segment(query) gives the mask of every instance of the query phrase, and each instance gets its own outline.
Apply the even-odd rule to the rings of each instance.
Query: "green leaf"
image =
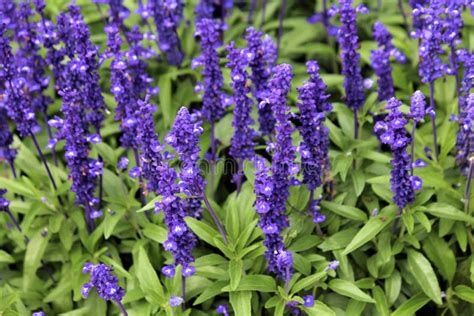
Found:
[[[430,299],[422,293],[418,293],[412,297],[408,300],[402,303],[391,315],[392,316],[402,316],[415,315],[418,310],[420,309],[430,301]]]
[[[127,188],[123,182],[121,178],[108,169],[103,169],[103,188],[107,195],[109,201],[113,201],[113,203],[123,206],[124,208],[128,208],[128,192]]]
[[[374,299],[372,298],[357,287],[356,285],[349,281],[341,279],[333,279],[328,284],[329,288],[335,292],[341,295],[349,297],[362,302],[375,303]]]
[[[468,302],[474,304],[474,289],[471,288],[465,285],[459,285],[455,287],[455,295],[462,299],[463,300]]]
[[[229,268],[230,286],[232,290],[234,290],[238,287],[243,271],[243,261],[240,259],[232,259],[229,263]]]
[[[358,228],[351,227],[344,230],[342,230],[326,238],[318,247],[324,252],[332,250],[336,250],[344,248],[351,242],[358,231]]]
[[[233,310],[235,315],[244,316],[251,316],[251,301],[252,293],[249,291],[238,291],[236,292],[230,292],[229,295],[229,299]]]
[[[104,220],[104,238],[109,240],[110,236],[114,233],[114,230],[116,226],[119,222],[121,218],[125,215],[126,210],[125,209],[117,208],[119,209],[115,209],[113,214],[110,214],[110,212],[106,212]]]
[[[172,91],[172,83],[171,79],[169,75],[164,75],[159,77],[158,86],[160,87],[160,91],[159,96],[160,104],[159,109],[161,110],[163,117],[165,126],[170,126],[172,123],[172,119],[177,111],[173,108]]]
[[[14,263],[15,261],[13,257],[5,251],[0,249],[0,263]]]
[[[360,196],[362,193],[364,189],[365,185],[365,177],[364,173],[360,170],[354,170],[351,174],[352,183],[356,194],[356,196]]]
[[[234,291],[249,291],[270,292],[276,292],[276,283],[274,278],[270,276],[256,274],[258,275],[252,275],[242,276],[242,277],[238,286]],[[222,291],[232,291],[231,286],[227,287],[223,287]]]
[[[398,270],[394,270],[390,277],[386,279],[384,286],[386,295],[389,303],[391,305],[397,300],[400,294],[401,290],[402,279],[400,274]]]
[[[346,255],[350,253],[363,245],[374,238],[374,237],[388,225],[389,225],[394,218],[396,211],[396,207],[390,206],[383,209],[378,216],[369,218],[369,220],[359,231],[348,246],[347,246],[343,252],[343,255]]]
[[[435,273],[429,261],[420,253],[414,250],[410,249],[407,252],[408,260],[408,264],[412,272],[414,277],[418,283],[423,292],[430,298],[435,302],[440,305],[442,304],[441,296],[441,292],[437,278]]]
[[[384,292],[381,287],[377,286],[376,286],[372,291],[376,304],[377,315],[383,316],[387,316],[390,315],[389,310],[389,306]]]
[[[37,232],[30,240],[27,246],[25,255],[24,264],[24,269],[23,288],[26,290],[30,289],[35,281],[36,277],[36,272],[40,265],[47,246],[50,238],[50,234],[42,235],[41,232]]]
[[[434,203],[430,205],[425,211],[437,217],[442,218],[467,222],[474,226],[474,218],[459,210],[453,206],[448,204],[442,203]]]
[[[222,293],[222,289],[228,284],[228,281],[216,281],[208,287],[207,286],[198,298],[197,298],[193,304],[193,306],[195,306],[209,300],[210,299]],[[236,293],[238,292],[233,292]]]
[[[326,201],[322,201],[321,204],[322,207],[327,209],[337,214],[346,218],[347,218],[360,221],[366,221],[367,217],[365,213],[361,210],[355,207],[344,205],[339,204],[332,202]]]
[[[336,313],[329,307],[322,302],[320,301],[315,301],[313,306],[310,308],[304,308],[304,309],[307,313],[310,316],[336,316]]]
[[[423,245],[423,249],[426,254],[431,261],[438,268],[441,275],[447,280],[451,283],[454,277],[456,270],[457,265],[455,256],[453,252],[450,248],[447,242],[446,242],[436,234],[432,232],[424,241]]]
[[[327,276],[327,272],[320,272],[311,275],[302,279],[295,283],[295,284],[292,289],[292,293],[297,293],[302,290],[311,286],[314,286],[315,283],[324,278]]]
[[[202,240],[213,246],[217,246],[215,242],[214,237],[219,236],[219,233],[214,229],[210,226],[202,221],[190,217],[186,217],[185,220],[186,223],[195,234]]]
[[[154,209],[155,207],[156,202],[160,202],[162,200],[162,196],[158,196],[153,199],[144,206],[136,211],[137,213],[142,212],[143,212]]]
[[[156,305],[162,305],[167,304],[162,285],[155,270],[150,262],[146,251],[143,245],[139,247],[136,260],[134,260],[135,270],[134,268],[135,274],[139,282],[139,285],[145,295],[146,300],[150,303]]]
[[[162,227],[152,223],[145,223],[145,224],[142,231],[145,236],[146,237],[152,240],[161,244],[165,242],[167,239],[167,235],[168,233],[166,229]]]

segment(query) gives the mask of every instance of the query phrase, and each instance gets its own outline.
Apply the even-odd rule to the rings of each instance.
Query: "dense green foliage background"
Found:
[[[19,231],[6,228],[9,220],[6,214],[0,214],[0,315],[27,315],[32,311],[42,309],[48,315],[118,315],[117,307],[98,298],[94,291],[88,300],[83,299],[79,290],[88,277],[80,272],[85,261],[102,262],[112,266],[126,292],[124,304],[130,315],[212,315],[217,304],[229,302],[235,315],[283,315],[285,304],[306,294],[315,294],[316,302],[313,308],[302,308],[310,315],[427,315],[474,315],[474,271],[472,226],[474,222],[472,211],[464,212],[462,197],[466,178],[460,175],[453,156],[457,124],[448,120],[457,110],[454,77],[438,79],[435,86],[441,150],[439,162],[427,160],[423,148],[431,145],[431,124],[423,124],[416,135],[416,156],[428,161],[428,167],[414,171],[424,181],[424,188],[417,195],[415,204],[405,210],[398,225],[399,229],[393,230],[396,212],[389,186],[390,153],[382,151],[378,141],[372,133],[372,117],[366,113],[383,111],[384,104],[377,102],[375,88],[367,92],[367,100],[360,112],[361,134],[359,140],[354,140],[352,114],[341,101],[343,93],[338,50],[333,39],[328,39],[322,26],[308,24],[306,19],[322,5],[313,1],[289,0],[279,61],[293,64],[295,76],[292,86],[297,87],[306,79],[305,62],[310,59],[317,59],[322,69],[322,77],[328,86],[334,109],[326,123],[330,130],[332,175],[334,181],[333,200],[322,202],[322,213],[328,217],[321,227],[324,235],[318,235],[310,216],[300,211],[306,210],[309,194],[304,187],[292,187],[288,207],[291,225],[285,233],[285,243],[294,254],[295,274],[287,294],[274,277],[267,274],[260,228],[256,227],[257,215],[253,207],[253,168],[248,164],[245,171],[247,179],[238,197],[230,175],[218,170],[219,182],[212,202],[229,235],[230,243],[225,246],[207,214],[202,222],[190,219],[188,223],[201,241],[195,251],[197,274],[187,280],[186,311],[168,306],[169,295],[180,295],[181,285],[179,274],[173,279],[166,279],[159,271],[171,257],[160,245],[166,240],[166,231],[161,214],[152,217],[152,222],[146,221],[136,197],[138,182],[116,169],[117,159],[126,153],[118,144],[119,125],[109,114],[102,132],[105,142],[94,146],[92,155],[102,155],[104,162],[105,216],[92,234],[87,233],[82,210],[75,206],[65,165],[51,166],[60,188],[54,193],[29,139],[14,139],[19,154],[14,164],[21,176],[14,181],[6,165],[0,165],[0,187],[8,188],[12,211],[20,219],[23,231],[31,240],[27,245]],[[199,45],[193,36],[193,1],[186,1],[185,17],[192,23],[182,25],[179,32],[187,59],[180,69],[153,61],[149,70],[161,90],[160,95],[151,100],[159,106],[155,120],[160,138],[167,133],[180,106],[200,107],[200,100],[193,89],[200,76],[199,70],[191,70],[189,61],[199,53]],[[417,42],[407,35],[395,0],[384,1],[378,12],[376,1],[365,1],[372,13],[358,16],[364,77],[373,77],[369,59],[370,51],[375,48],[371,27],[376,20],[381,20],[393,34],[395,45],[408,56],[407,65],[393,64],[397,98],[406,103],[416,88],[427,94],[427,86],[420,85],[417,73]],[[93,34],[92,40],[104,50],[106,40],[101,14],[88,0],[77,0]],[[238,47],[243,47],[248,5],[243,3],[242,9],[236,8],[229,20],[224,42],[235,40]],[[232,109],[216,126],[221,156],[226,155],[232,133]],[[263,30],[274,36],[278,25],[279,1],[269,1]],[[469,12],[464,12],[463,46],[472,51],[474,47],[474,20]],[[111,113],[115,107],[113,96],[109,92],[109,71],[107,61],[101,69],[103,94]],[[46,10],[52,18],[67,7],[68,0],[48,0]],[[201,144],[203,153],[209,146],[209,128],[205,126]],[[64,208],[52,203],[55,193],[67,198]],[[341,264],[335,272],[325,270],[331,260],[338,260]],[[293,88],[288,101],[293,107],[298,96]],[[133,14],[125,23],[132,25],[139,23],[138,16]],[[50,113],[58,112],[61,100],[57,97]],[[126,0],[125,4],[133,12],[136,7],[135,1]],[[44,149],[48,136],[44,133],[38,136]],[[229,70],[222,64],[229,92]],[[260,25],[260,12],[256,10],[255,25]],[[150,210],[155,196],[148,196]],[[294,133],[295,145],[301,137]]]

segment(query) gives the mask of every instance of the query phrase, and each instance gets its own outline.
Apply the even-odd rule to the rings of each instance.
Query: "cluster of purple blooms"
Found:
[[[263,159],[255,158],[254,163],[256,171],[256,176],[254,189],[257,196],[256,209],[260,217],[259,225],[265,235],[264,244],[267,248],[265,256],[269,264],[269,270],[286,282],[291,279],[293,262],[292,255],[285,247],[281,233],[289,224],[286,214],[286,204],[289,194],[289,188],[291,184],[290,177],[298,172],[299,168],[294,162],[296,150],[292,143],[291,133],[295,130],[290,120],[289,108],[286,99],[291,87],[291,81],[293,77],[291,65],[282,64],[274,67],[274,74],[269,84],[270,88],[268,100],[276,120],[276,141],[269,144],[269,149],[272,153],[271,177]]]
[[[81,293],[86,298],[88,297],[92,288],[96,288],[97,293],[102,299],[115,302],[121,304],[122,299],[125,294],[125,290],[118,285],[118,278],[112,274],[112,268],[106,265],[102,264],[97,264],[95,265],[89,262],[85,262],[82,272],[85,274],[90,274],[90,281],[82,286]]]
[[[252,84],[252,94],[257,101],[258,107],[259,119],[258,117],[260,131],[264,136],[269,135],[273,132],[275,121],[270,105],[265,102],[261,102],[266,99],[269,89],[268,85],[271,74],[276,61],[276,47],[272,39],[267,35],[263,36],[262,32],[256,31],[253,27],[249,27],[246,34],[247,48],[249,55],[249,65],[251,69],[250,77]]]
[[[367,9],[364,7],[353,8],[352,4],[352,0],[340,0],[340,6],[338,9],[340,16],[341,25],[337,34],[337,39],[341,48],[342,72],[344,76],[344,81],[343,85],[345,90],[345,102],[348,107],[355,111],[356,111],[362,106],[365,101],[363,79],[359,63],[360,59],[360,54],[358,53],[359,43],[359,38],[357,34],[357,27],[356,20],[357,12],[366,13]]]
[[[255,144],[254,139],[257,135],[255,131],[251,126],[254,122],[251,116],[253,101],[249,98],[250,88],[248,81],[249,77],[248,73],[246,69],[250,60],[254,58],[252,54],[248,49],[240,49],[235,47],[235,43],[233,41],[227,48],[228,53],[227,58],[230,62],[226,65],[231,69],[231,77],[232,81],[231,86],[234,91],[233,99],[234,107],[234,119],[232,124],[234,128],[234,134],[231,140],[231,147],[229,153],[232,157],[238,161],[239,167],[238,171],[234,176],[234,181],[237,185],[238,191],[240,191],[240,186],[243,175],[242,165],[244,160],[251,160],[255,154],[254,149]]]
[[[329,130],[324,124],[326,113],[331,111],[332,107],[328,100],[330,96],[326,91],[327,87],[319,75],[319,66],[316,61],[307,61],[307,70],[310,77],[308,81],[304,83],[302,87],[297,88],[300,102],[297,105],[300,111],[299,120],[301,124],[298,128],[303,140],[298,148],[301,155],[301,159],[303,175],[303,182],[308,188],[311,193],[310,204],[310,208],[313,214],[313,222],[320,223],[325,220],[325,216],[319,213],[318,199],[313,198],[314,192],[322,183],[324,175],[329,169],[329,159],[328,155],[329,145]]]
[[[419,177],[410,175],[410,172],[413,167],[409,156],[407,152],[407,148],[411,141],[410,137],[406,131],[405,126],[408,122],[404,115],[399,109],[401,102],[392,97],[385,108],[390,112],[384,121],[378,121],[374,128],[375,132],[380,136],[382,143],[389,145],[392,151],[393,158],[391,161],[393,168],[391,172],[391,189],[394,195],[393,200],[396,205],[402,210],[408,205],[413,203],[415,199],[415,191],[421,189],[422,185],[422,181]]]
[[[181,192],[180,186],[177,184],[178,176],[174,168],[170,167],[162,153],[164,146],[158,141],[158,136],[154,130],[153,113],[156,109],[147,100],[139,101],[139,107],[136,114],[138,123],[141,128],[137,130],[137,140],[139,145],[141,165],[141,172],[143,176],[147,181],[148,190],[156,193],[162,197],[161,201],[156,202],[155,212],[163,211],[165,224],[168,228],[168,237],[163,245],[165,250],[170,251],[173,255],[175,264],[164,266],[161,271],[168,277],[173,277],[175,273],[175,269],[176,265],[182,265],[182,276],[188,277],[194,274],[195,268],[190,264],[195,260],[191,253],[197,241],[194,235],[185,223],[184,218],[187,214],[185,208],[186,204],[177,194]],[[193,156],[192,150],[196,147],[191,148],[185,143],[189,140],[180,138],[189,135],[176,133],[182,126],[177,126],[174,133],[167,137],[168,142],[174,145],[179,151],[186,150],[188,155]],[[195,173],[193,180],[187,179],[192,186],[196,184],[198,177]],[[185,170],[195,171],[194,166],[190,165],[191,169],[185,168]],[[190,189],[192,187],[187,187],[184,179],[182,187]],[[193,137],[196,136],[194,129],[191,133]],[[179,143],[177,139],[173,137],[180,137]],[[198,127],[197,133],[202,132]],[[199,185],[204,185],[202,181]]]
[[[372,51],[370,55],[374,71],[378,78],[378,97],[379,101],[389,100],[390,98],[395,96],[395,92],[392,75],[392,68],[390,62],[390,57],[392,56],[400,63],[406,63],[406,56],[393,46],[392,41],[392,36],[381,22],[377,21],[373,27],[373,35],[378,45],[378,49]]]

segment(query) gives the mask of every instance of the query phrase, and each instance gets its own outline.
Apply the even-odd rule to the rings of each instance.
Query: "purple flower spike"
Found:
[[[247,39],[247,50],[250,57],[249,61],[249,65],[252,71],[250,77],[253,86],[252,93],[257,102],[258,107],[259,119],[259,129],[263,136],[268,135],[273,132],[275,121],[270,105],[265,100],[267,97],[269,87],[268,85],[272,70],[275,64],[277,56],[276,53],[276,47],[271,38],[266,34],[262,39],[263,33],[256,31],[252,26],[247,29],[246,41]]]
[[[196,66],[203,66],[202,74],[204,80],[203,84],[204,88],[202,111],[202,115],[208,122],[213,123],[222,118],[225,112],[226,105],[224,101],[225,97],[222,91],[221,91],[224,85],[222,72],[219,63],[219,56],[216,49],[220,45],[219,40],[219,34],[220,27],[218,23],[211,19],[202,19],[196,23],[196,31],[195,36],[200,37],[201,55],[192,62]]]
[[[420,39],[419,55],[420,59],[419,68],[419,74],[423,83],[433,83],[436,79],[441,77],[446,71],[447,67],[442,61],[440,56],[445,53],[441,45],[442,41],[443,24],[441,17],[444,12],[442,5],[443,1],[439,0],[431,0],[428,7],[418,6],[413,12],[414,17],[420,20],[421,28],[412,33],[412,37]]]
[[[303,175],[304,177],[303,183],[306,184],[311,193],[310,198],[310,203],[314,223],[320,223],[325,221],[325,216],[320,214],[318,204],[319,200],[314,200],[313,194],[315,189],[321,186],[324,175],[329,172],[329,130],[324,126],[325,112],[331,111],[332,107],[328,100],[330,95],[325,92],[327,88],[319,75],[319,67],[316,61],[309,61],[307,64],[307,70],[310,77],[308,81],[298,88],[300,102],[297,105],[300,111],[299,118],[301,124],[298,128],[303,140],[299,148],[301,155]]]
[[[387,128],[380,137],[382,142],[391,147],[393,159],[391,161],[393,168],[391,172],[391,189],[394,195],[393,200],[400,210],[404,209],[406,205],[414,203],[415,198],[414,190],[421,188],[421,183],[412,180],[411,172],[412,168],[412,164],[406,150],[411,141],[410,137],[404,128],[407,122],[403,114],[398,108],[402,103],[393,97],[388,102],[386,109],[390,111],[385,120]]]
[[[183,15],[184,2],[181,0],[166,1],[158,0],[152,0],[148,2],[147,10],[151,13],[154,19],[158,35],[159,45],[161,51],[166,54],[167,60],[170,65],[179,65],[183,62],[184,55],[181,49],[181,44],[177,33],[177,29],[182,19]]]
[[[348,107],[354,110],[358,110],[363,104],[365,100],[363,81],[359,64],[360,58],[360,54],[356,51],[359,47],[359,39],[357,34],[356,15],[356,11],[352,6],[352,0],[339,0],[340,6],[339,10],[341,23],[341,27],[339,28],[337,38],[341,49],[342,69],[342,73],[344,76],[345,102]]]
[[[411,96],[410,112],[409,117],[413,119],[415,123],[415,124],[423,120],[425,116],[427,113],[425,98],[422,92],[420,91],[415,91],[412,97]]]
[[[390,62],[390,56],[396,57],[398,61],[402,62],[406,61],[406,57],[392,45],[392,37],[383,24],[378,20],[374,25],[373,32],[374,37],[378,45],[378,49],[371,52],[371,56],[372,66],[378,78],[378,97],[379,101],[387,100],[394,96],[395,93],[392,76],[392,68]]]
[[[147,181],[149,191],[155,192],[162,197],[161,202],[157,202],[155,206],[155,211],[163,211],[164,215],[164,221],[168,229],[167,241],[164,246],[172,253],[175,263],[162,269],[163,273],[170,278],[174,275],[174,266],[181,264],[185,270],[195,260],[192,255],[192,251],[197,242],[196,238],[184,221],[186,214],[184,201],[177,194],[182,191],[177,183],[178,176],[175,170],[168,165],[164,160],[162,154],[163,146],[158,140],[158,136],[154,130],[155,128],[152,114],[155,109],[147,100],[139,101],[139,107],[136,114],[139,126],[137,137],[140,151],[140,159],[142,163],[142,175]],[[194,125],[190,131],[189,127],[182,131],[175,129],[184,126],[178,123],[168,138],[168,142],[172,143],[183,155],[189,155],[193,156],[194,151],[198,147],[193,145],[197,142],[197,135],[201,133],[199,125]],[[182,109],[177,120],[178,122],[185,117],[186,111]],[[193,121],[189,121],[185,120],[181,122],[189,124]],[[195,180],[189,181],[192,185],[196,184]],[[186,135],[191,132],[191,137]],[[185,142],[190,140],[190,145]]]
[[[190,114],[187,108],[182,107],[178,112],[170,132],[165,138],[165,142],[174,148],[180,159],[181,165],[180,177],[181,181],[179,185],[181,192],[193,198],[188,198],[183,201],[186,205],[186,214],[191,217],[200,218],[202,210],[202,195],[205,189],[206,183],[201,174],[198,161],[200,152],[199,141],[204,129],[201,126],[202,122],[198,120],[196,115]]]
[[[87,298],[91,289],[95,287],[99,296],[104,300],[110,300],[115,302],[120,303],[122,299],[125,294],[124,290],[118,284],[118,278],[111,274],[112,268],[107,266],[103,264],[92,265],[91,263],[85,263],[84,266],[83,272],[90,275],[90,281],[83,285],[81,292],[85,298]]]
[[[474,114],[474,93],[470,93],[463,107],[458,119],[459,127],[456,143],[457,152],[456,159],[457,164],[460,166],[462,173],[466,175],[468,172],[470,160],[474,159]]]

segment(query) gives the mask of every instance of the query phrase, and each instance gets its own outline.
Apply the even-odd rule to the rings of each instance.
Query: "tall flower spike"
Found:
[[[392,68],[390,62],[390,56],[394,56],[397,60],[402,63],[406,62],[406,57],[392,45],[392,37],[383,24],[378,20],[374,25],[373,30],[373,34],[378,46],[378,50],[372,50],[370,55],[374,71],[378,77],[378,97],[379,101],[385,101],[395,96],[395,93],[392,76]]]
[[[413,16],[421,20],[421,28],[412,32],[412,37],[420,39],[419,52],[419,74],[423,83],[429,84],[430,94],[430,106],[432,110],[430,113],[433,132],[433,142],[436,159],[439,155],[439,150],[437,140],[436,120],[434,94],[434,81],[438,78],[442,77],[447,70],[447,66],[442,62],[440,55],[444,54],[444,50],[441,45],[442,40],[443,23],[440,16],[444,13],[441,0],[430,0],[428,7],[419,7],[413,10]]]
[[[0,161],[6,161],[10,166],[15,177],[14,167],[13,162],[16,156],[16,150],[12,148],[13,140],[13,136],[10,130],[7,119],[7,115],[5,109],[0,104]]]
[[[85,110],[88,123],[94,128],[98,136],[105,116],[106,108],[99,83],[100,77],[98,74],[99,65],[98,60],[98,48],[90,41],[90,33],[78,6],[72,4],[68,6],[70,12],[61,14],[58,18],[58,35],[65,45],[65,50],[71,61],[71,67],[66,67],[63,73],[64,78],[60,81],[59,91],[68,88],[79,91],[79,95],[82,99],[82,105]],[[70,71],[74,72],[72,75]]]
[[[460,64],[456,47],[460,44],[461,40],[460,36],[460,32],[464,26],[463,20],[461,15],[465,5],[466,1],[464,0],[447,0],[445,6],[445,17],[444,22],[445,26],[444,28],[443,39],[444,43],[448,44],[450,50],[449,61],[450,65],[448,71],[447,71],[450,75],[454,75],[456,80],[456,88],[457,96],[459,96],[460,82],[459,72]]]
[[[183,267],[182,272],[183,276],[188,277],[194,274],[195,268],[190,264],[195,261],[191,253],[197,241],[196,238],[184,221],[185,214],[185,205],[182,199],[176,194],[180,193],[180,188],[176,182],[178,177],[175,170],[166,163],[161,153],[164,147],[159,141],[155,129],[153,118],[154,106],[148,102],[148,97],[143,101],[139,101],[139,107],[136,114],[138,125],[142,127],[136,131],[140,150],[141,167],[142,175],[147,181],[148,189],[162,196],[162,200],[155,205],[155,212],[163,211],[165,223],[168,229],[168,235],[166,240],[163,245],[166,250],[171,252],[174,258],[174,264],[162,268],[162,272],[168,277],[173,277],[175,273],[175,266],[181,264]]]
[[[412,175],[413,173],[415,150],[415,138],[417,123],[423,120],[425,116],[431,109],[426,109],[425,97],[422,92],[418,90],[411,96],[410,112],[408,116],[410,118],[413,120],[413,124],[411,136],[411,163],[412,167],[411,171]]]
[[[406,150],[410,142],[410,138],[405,128],[407,121],[404,117],[403,113],[397,108],[403,103],[392,97],[388,102],[386,109],[390,111],[384,122],[380,121],[375,127],[375,132],[380,135],[380,138],[383,143],[389,145],[391,149],[393,158],[391,162],[393,168],[391,172],[391,189],[394,195],[393,198],[394,203],[398,206],[401,212],[407,205],[414,203],[415,198],[415,190],[421,189],[422,185],[422,180],[418,177],[409,175],[412,168],[411,162]]]
[[[61,111],[63,114],[63,119],[56,117],[49,121],[50,126],[58,129],[54,141],[65,140],[65,158],[70,172],[69,177],[72,181],[71,191],[76,192],[76,204],[84,206],[85,212],[85,216],[89,231],[93,229],[93,220],[101,216],[103,213],[94,207],[98,203],[98,199],[94,197],[97,179],[102,173],[102,162],[89,157],[90,144],[96,141],[94,135],[89,134],[89,126],[86,115],[81,107],[83,101],[77,90],[66,89],[59,92],[63,99],[61,107]],[[74,63],[70,63],[69,68],[77,69]],[[71,71],[72,76],[76,71]]]
[[[205,189],[206,183],[201,175],[198,162],[200,149],[199,144],[199,139],[203,132],[201,125],[201,121],[197,120],[196,115],[191,115],[186,107],[182,107],[178,112],[171,130],[165,138],[165,142],[174,148],[181,162],[180,182],[179,185],[183,193],[190,197],[184,200],[187,215],[193,217],[200,218],[202,210],[202,195]]]
[[[430,0],[408,0],[409,4],[413,10],[412,9],[413,23],[413,27],[415,31],[415,32],[420,29],[422,28],[423,22],[422,20],[415,10],[417,10],[420,8],[425,6],[429,1]]]
[[[291,64],[282,64],[274,67],[274,74],[269,84],[270,90],[268,99],[276,120],[275,130],[276,132],[276,141],[269,146],[273,153],[272,158],[272,173],[270,189],[272,195],[266,196],[262,190],[268,190],[267,178],[265,179],[265,168],[262,162],[255,162],[257,168],[263,171],[256,171],[262,179],[258,189],[255,189],[257,195],[265,195],[265,199],[270,201],[269,209],[261,206],[257,205],[257,212],[267,211],[263,221],[261,217],[260,226],[265,233],[269,235],[265,244],[267,248],[266,256],[269,263],[269,270],[284,280],[287,286],[292,274],[292,254],[286,250],[280,235],[281,230],[289,225],[286,213],[286,202],[289,196],[290,176],[298,172],[298,167],[294,162],[296,149],[292,144],[292,140],[291,136],[294,129],[290,120],[291,116],[286,100],[287,95],[291,87],[291,80],[293,77]]]
[[[230,61],[227,65],[231,70],[231,77],[232,81],[231,86],[234,91],[233,99],[234,105],[234,119],[232,124],[234,128],[234,134],[231,139],[231,147],[229,152],[232,157],[238,161],[238,170],[234,177],[234,181],[237,186],[237,192],[240,192],[242,177],[243,179],[243,161],[252,159],[255,154],[254,149],[255,142],[253,140],[257,135],[251,126],[254,122],[251,117],[252,105],[252,100],[247,96],[250,92],[250,88],[248,84],[248,74],[246,70],[249,60],[254,57],[248,50],[235,48],[235,43],[231,42],[227,47],[228,54],[226,58]]]
[[[310,80],[302,85],[304,86],[297,88],[300,102],[297,105],[300,111],[299,118],[301,124],[298,128],[303,140],[300,145],[299,150],[301,154],[303,175],[304,177],[303,183],[306,184],[311,193],[310,207],[313,214],[313,221],[320,222],[322,218],[317,203],[318,200],[314,200],[314,190],[318,188],[322,183],[322,179],[326,170],[329,169],[329,159],[328,155],[329,145],[329,130],[324,126],[325,112],[331,111],[332,107],[328,100],[330,95],[326,93],[327,87],[319,75],[319,67],[316,61],[308,61],[306,65],[310,76]]]
[[[246,37],[247,45],[247,49],[251,57],[249,64],[251,71],[250,78],[253,86],[252,93],[254,97],[257,101],[259,117],[259,129],[263,136],[269,135],[273,132],[275,121],[270,105],[264,102],[268,89],[268,82],[270,78],[271,72],[276,60],[276,47],[272,39],[266,34],[262,40],[262,33],[257,31],[252,27],[248,27]]]
[[[11,48],[9,40],[6,34],[6,24],[0,24],[0,78],[4,83],[4,88],[2,100],[2,104],[11,120],[15,123],[17,129],[21,137],[29,136],[39,132],[40,128],[35,118],[35,113],[29,98],[25,93],[27,82],[16,70]]]
[[[345,89],[345,102],[348,107],[354,111],[354,135],[356,139],[358,136],[358,121],[357,116],[358,110],[363,104],[365,100],[363,80],[359,63],[360,59],[360,55],[357,51],[359,47],[359,39],[357,33],[356,17],[357,13],[356,9],[352,7],[352,0],[339,0],[340,6],[339,10],[341,23],[341,26],[338,31],[337,38],[341,48],[342,74],[345,76],[343,85]]]
[[[101,299],[108,301],[112,301],[116,303],[124,316],[128,315],[127,314],[122,304],[122,300],[125,294],[125,290],[118,285],[118,278],[112,274],[112,268],[104,264],[97,264],[95,265],[87,261],[84,265],[82,270],[84,274],[90,274],[90,281],[82,286],[81,294],[86,298],[88,298],[91,289],[95,287],[98,294]]]
[[[474,93],[470,93],[467,99],[458,118],[459,128],[457,135],[456,144],[457,149],[456,162],[460,166],[462,174],[468,175],[468,172],[470,160],[474,160],[474,97]]]
[[[184,4],[182,0],[172,0],[168,1],[158,0],[152,0],[148,2],[149,10],[153,16],[157,30],[160,50],[166,54],[167,61],[171,65],[179,66],[183,62],[184,55],[181,49],[181,44],[178,36],[177,29],[182,19]]]
[[[257,156],[254,158],[255,176],[254,191],[256,195],[255,209],[259,216],[259,226],[262,230],[264,234],[264,244],[266,248],[265,257],[268,263],[268,268],[270,272],[275,273],[278,277],[287,282],[291,279],[292,271],[292,256],[290,252],[286,250],[281,233],[282,228],[287,226],[288,221],[285,215],[281,213],[274,208],[275,196],[276,192],[274,186],[274,182],[272,178],[269,174],[269,168],[267,167],[263,158]]]
[[[195,36],[199,37],[201,48],[201,55],[193,60],[192,64],[192,68],[203,67],[202,73],[204,81],[200,87],[204,90],[202,110],[201,111],[204,118],[211,123],[216,122],[223,117],[226,108],[225,99],[222,91],[223,85],[223,76],[219,64],[219,56],[216,49],[220,46],[219,37],[219,24],[211,19],[202,19],[196,23],[196,31]]]

